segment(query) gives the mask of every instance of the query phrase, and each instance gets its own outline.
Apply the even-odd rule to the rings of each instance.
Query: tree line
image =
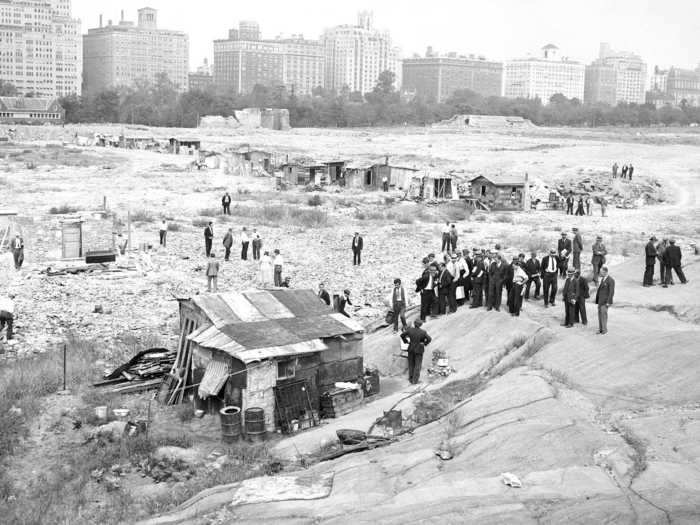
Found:
[[[138,81],[131,87],[112,88],[83,96],[73,95],[60,99],[68,123],[94,123],[107,122],[172,127],[198,127],[200,117],[207,115],[232,116],[235,110],[250,107],[284,108],[289,110],[292,127],[362,127],[408,125],[428,125],[462,114],[518,116],[528,119],[537,125],[590,127],[605,126],[628,126],[687,125],[700,123],[700,109],[682,102],[680,107],[620,103],[614,107],[604,103],[588,104],[556,94],[545,105],[541,99],[508,98],[496,96],[485,97],[467,89],[455,91],[447,100],[439,103],[416,96],[408,96],[395,90],[393,72],[381,73],[373,90],[365,94],[344,89],[338,92],[317,87],[309,96],[298,96],[282,87],[274,88],[258,85],[249,94],[241,95],[209,89],[179,93],[166,74],[159,75],[154,82]]]

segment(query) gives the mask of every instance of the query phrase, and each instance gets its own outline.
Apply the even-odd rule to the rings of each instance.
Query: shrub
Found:
[[[395,203],[396,199],[393,197],[386,196],[385,198],[384,196],[384,201],[385,205],[392,205]]]
[[[307,202],[309,206],[316,207],[321,206],[322,204],[322,200],[320,196],[321,195],[315,194],[309,198]]]
[[[51,207],[49,210],[49,214],[54,215],[59,215],[70,214],[78,212],[79,208],[65,204],[63,204],[57,207]]]
[[[495,222],[502,223],[508,223],[512,224],[514,221],[513,222],[513,217],[511,215],[503,214],[499,214],[494,217]]]
[[[155,221],[155,218],[152,213],[144,209],[140,209],[130,213],[130,217],[132,222],[150,223]]]
[[[250,194],[250,190],[246,188],[239,188],[241,187],[237,188],[237,193],[240,195],[246,195]]]
[[[404,212],[405,213],[402,213],[398,214],[397,219],[396,219],[398,223],[403,224],[413,224],[414,220],[412,214]]]
[[[217,207],[209,207],[211,208],[206,208],[200,209],[198,213],[200,216],[211,217],[215,216],[221,213],[222,211],[223,210]]]
[[[472,216],[472,219],[476,222],[486,222],[488,221],[488,217],[486,214],[482,213],[477,213]]]
[[[167,231],[172,232],[178,232],[182,231],[182,228],[178,223],[170,222],[167,225]]]
[[[196,218],[192,220],[192,225],[195,227],[205,227],[211,222],[209,218],[205,218],[201,217],[200,218]]]

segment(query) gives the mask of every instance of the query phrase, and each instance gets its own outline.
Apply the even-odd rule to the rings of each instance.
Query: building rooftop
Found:
[[[523,176],[518,175],[502,174],[496,175],[478,175],[471,178],[469,180],[470,183],[482,177],[496,186],[521,186],[525,184],[526,180],[527,179]]]
[[[42,111],[48,111],[57,100],[56,98],[45,98],[9,97],[0,97],[0,106],[7,110],[19,110]]]

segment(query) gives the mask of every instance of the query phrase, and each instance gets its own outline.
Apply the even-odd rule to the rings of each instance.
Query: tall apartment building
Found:
[[[373,15],[369,12],[360,12],[358,16],[357,25],[342,25],[326,30],[321,39],[324,47],[326,76],[325,87],[339,91],[347,87],[352,92],[358,91],[364,94],[373,90],[381,73],[388,70],[395,74],[397,89],[402,86],[402,72],[399,49],[393,46],[389,33],[379,31],[373,27]]]
[[[658,108],[666,105],[679,106],[686,104],[692,106],[700,106],[700,67],[695,70],[691,70],[672,67],[666,70],[663,70],[656,66],[652,75],[650,89],[646,94],[646,103],[655,105]]]
[[[562,94],[568,98],[576,98],[583,101],[584,95],[585,73],[585,66],[581,63],[560,57],[556,46],[550,44],[542,48],[542,56],[517,59],[506,62],[504,78],[504,96],[511,98],[532,98],[539,97],[543,104],[547,104],[553,94]]]
[[[203,63],[197,67],[196,71],[188,74],[188,87],[189,91],[197,90],[206,91],[213,85],[213,78],[210,65],[207,58],[204,58]]]
[[[424,57],[419,58],[403,59],[403,82],[402,89],[414,92],[419,96],[427,100],[433,100],[439,103],[447,99],[457,90],[468,89],[484,96],[500,96],[502,92],[503,70],[503,64],[499,62],[486,61],[484,57],[471,55],[467,56],[459,56],[455,53],[450,53],[446,56],[436,56],[430,48]]]
[[[586,74],[584,100],[588,103],[604,102],[611,105],[615,105],[621,102],[643,104],[645,100],[645,96],[647,77],[647,69],[646,64],[637,54],[621,51],[613,51],[608,43],[601,43],[600,48],[599,58],[586,68]]]
[[[12,84],[22,96],[31,93],[41,97],[57,97],[81,93],[82,73],[82,45],[80,20],[71,17],[71,0],[0,0],[0,80]]]
[[[103,27],[101,15],[99,27],[90,29],[83,37],[83,59],[84,91],[89,92],[98,92],[108,88],[133,85],[136,80],[154,81],[158,75],[165,73],[181,92],[188,89],[189,38],[185,32],[157,28],[157,10],[150,8],[138,9],[138,24],[124,20],[124,11],[118,24],[112,24],[111,20]]]
[[[214,41],[214,54],[213,75],[216,88],[222,90],[231,90],[236,94],[250,93],[256,85],[271,87],[285,87],[288,92],[303,95],[311,94],[313,89],[324,85],[324,57],[322,45],[317,41],[303,39],[303,35],[293,35],[289,38],[277,38],[273,40],[264,40],[260,38],[258,23],[247,21],[239,23],[239,28],[230,30],[228,39]]]

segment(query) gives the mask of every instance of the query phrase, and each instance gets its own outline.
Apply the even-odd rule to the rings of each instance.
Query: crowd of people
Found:
[[[621,169],[620,168],[616,161],[612,167],[612,178],[615,179],[619,177],[621,179],[631,181],[633,176],[634,171],[634,167],[632,163],[623,165]]]

